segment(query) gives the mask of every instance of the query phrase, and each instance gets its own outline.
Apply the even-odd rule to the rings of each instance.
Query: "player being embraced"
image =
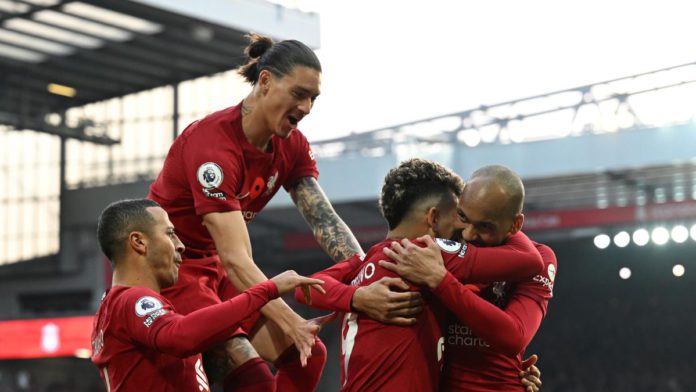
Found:
[[[325,281],[326,295],[314,295],[312,307],[346,312],[342,321],[342,350],[341,359],[343,391],[437,391],[440,376],[443,341],[441,326],[444,316],[444,309],[437,301],[427,300],[414,326],[404,327],[383,324],[351,309],[353,295],[359,287],[367,285],[383,277],[397,276],[378,262],[387,258],[382,250],[394,240],[413,239],[426,235],[443,238],[437,240],[446,267],[456,278],[469,282],[492,282],[500,280],[519,281],[535,275],[542,267],[541,257],[529,239],[521,232],[515,233],[505,245],[497,248],[480,248],[451,240],[459,238],[464,225],[458,205],[463,186],[462,180],[448,169],[434,162],[418,159],[411,159],[390,170],[385,179],[380,198],[381,211],[389,226],[387,238],[370,249],[365,257],[355,256],[312,276]],[[420,287],[409,285],[407,290],[418,291]],[[434,287],[434,293],[442,288]],[[432,296],[426,292],[425,299]]]
[[[321,281],[300,276],[293,271],[287,271],[269,280],[255,285],[229,300],[183,315],[177,313],[174,307],[159,291],[176,283],[184,247],[166,213],[156,202],[144,199],[118,201],[108,206],[100,215],[98,227],[98,240],[105,255],[110,259],[113,269],[112,287],[105,293],[95,318],[92,334],[92,362],[98,367],[107,391],[210,391],[208,380],[202,365],[201,352],[228,339],[240,323],[271,300],[301,285],[308,296],[310,285],[321,292]]]
[[[548,302],[551,298],[557,267],[556,255],[548,246],[534,242],[544,261],[544,268],[537,274],[517,282],[504,281],[479,286],[480,296],[469,286],[461,283],[445,269],[445,263],[437,246],[429,239],[427,248],[415,246],[411,242],[393,243],[391,249],[385,249],[385,254],[398,263],[383,263],[386,267],[412,282],[440,289],[432,291],[452,312],[448,315],[443,384],[441,390],[447,391],[504,392],[517,392],[525,390],[518,383],[519,374],[529,366],[522,361],[525,349],[538,330],[547,310]],[[478,246],[498,246],[507,242],[522,228],[523,220],[524,186],[518,175],[506,167],[494,165],[484,167],[474,172],[467,182],[461,198],[461,209],[464,221],[463,239]],[[528,391],[538,391],[540,373],[537,368],[530,378],[538,384],[524,380]]]

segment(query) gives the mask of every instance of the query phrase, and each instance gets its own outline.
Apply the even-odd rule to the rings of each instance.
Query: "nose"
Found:
[[[462,230],[462,236],[464,241],[469,242],[476,242],[480,240],[478,233],[475,229],[473,225],[469,224],[465,224],[463,229]]]
[[[176,237],[175,249],[179,254],[183,254],[185,250],[185,247],[178,237]]]
[[[303,99],[298,106],[298,109],[302,112],[304,116],[308,115],[311,111],[313,104],[312,100],[310,97]]]

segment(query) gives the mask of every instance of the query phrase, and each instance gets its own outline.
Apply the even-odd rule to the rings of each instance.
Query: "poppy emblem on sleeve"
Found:
[[[263,190],[265,186],[265,182],[263,178],[259,177],[257,177],[252,184],[249,193],[250,199],[252,200],[259,196]]]

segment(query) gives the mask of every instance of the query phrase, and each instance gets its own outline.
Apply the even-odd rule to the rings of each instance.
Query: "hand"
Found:
[[[445,268],[440,248],[430,236],[426,235],[419,238],[418,239],[427,245],[423,248],[404,238],[401,242],[393,241],[390,248],[384,248],[384,253],[397,263],[382,260],[379,263],[381,266],[418,285],[425,285],[432,289],[436,288],[442,280],[447,272]]]
[[[293,290],[299,286],[302,290],[306,303],[311,305],[311,299],[310,286],[321,293],[325,295],[325,291],[321,285],[325,282],[320,280],[306,277],[299,275],[293,270],[288,270],[276,276],[271,279],[277,287],[279,295],[283,295]]]
[[[521,381],[522,385],[526,387],[526,392],[538,392],[542,384],[540,377],[541,375],[540,371],[535,365],[538,359],[538,355],[533,355],[522,362],[521,366],[523,370],[520,373]]]
[[[363,313],[375,320],[387,324],[406,326],[415,324],[416,320],[414,316],[422,310],[421,306],[422,302],[420,292],[409,291],[410,286],[400,278],[392,277],[384,277],[379,280],[369,285],[358,288],[353,295],[351,306],[355,310]]]
[[[297,315],[298,321],[285,327],[281,327],[283,331],[292,341],[300,355],[300,360],[302,367],[306,366],[307,360],[311,355],[312,347],[315,343],[316,339],[315,338],[322,326],[318,323],[305,320]]]

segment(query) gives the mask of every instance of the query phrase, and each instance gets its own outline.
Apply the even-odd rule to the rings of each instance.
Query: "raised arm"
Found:
[[[246,224],[240,211],[231,211],[219,213],[211,213],[204,215],[203,221],[214,242],[222,264],[227,271],[229,278],[237,289],[244,290],[267,279],[252,259],[251,246]],[[291,338],[300,353],[304,354],[310,352],[314,341],[314,335],[316,328],[294,312],[281,298],[270,302],[260,310],[263,315],[277,324],[287,336]]]
[[[317,241],[325,252],[336,262],[345,260],[356,254],[360,255],[364,254],[358,241],[345,223],[337,214],[315,178],[311,177],[302,177],[289,192],[293,201],[301,214],[310,227]]]

